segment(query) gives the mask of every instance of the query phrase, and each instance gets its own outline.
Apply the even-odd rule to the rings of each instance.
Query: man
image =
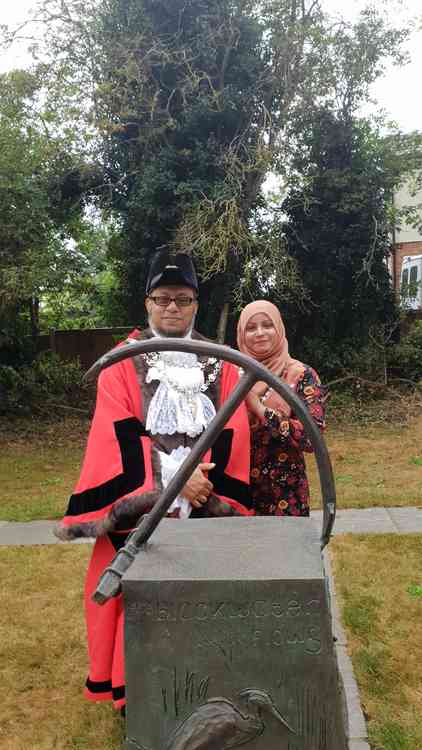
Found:
[[[163,352],[136,356],[114,365],[103,371],[98,379],[97,402],[80,479],[70,500],[67,512],[56,533],[62,540],[94,535],[96,541],[87,576],[85,600],[90,668],[85,691],[90,700],[112,700],[116,708],[124,707],[123,610],[121,595],[100,607],[92,602],[91,597],[100,576],[141,516],[151,508],[219,407],[228,397],[238,380],[237,367],[211,358],[176,352]],[[231,418],[210,452],[204,458],[170,508],[169,515],[181,519],[203,515],[221,516],[246,513],[249,502],[249,430],[246,409],[242,404]],[[198,282],[191,258],[182,254],[171,257],[164,251],[153,259],[147,283],[145,304],[150,328],[142,332],[135,330],[125,343],[154,336],[202,338],[193,328],[198,305]]]

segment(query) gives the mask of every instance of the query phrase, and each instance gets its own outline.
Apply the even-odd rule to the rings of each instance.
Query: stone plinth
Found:
[[[178,521],[164,520],[124,578],[127,697],[127,731],[126,750],[213,750],[247,744],[249,750],[346,750],[342,703],[318,533],[310,519],[276,518],[231,518]]]

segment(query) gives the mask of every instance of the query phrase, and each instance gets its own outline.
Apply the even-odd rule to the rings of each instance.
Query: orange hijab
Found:
[[[260,362],[294,389],[305,369],[301,362],[290,357],[288,349],[288,343],[285,332],[285,328],[280,314],[276,306],[266,300],[260,300],[248,304],[241,313],[237,329],[237,342],[239,350]],[[277,334],[273,348],[260,358],[247,345],[245,339],[245,332],[249,320],[258,313],[264,313],[272,322]],[[260,380],[252,389],[260,398],[266,393],[265,406],[281,412],[287,416],[291,415],[291,409],[285,400]]]

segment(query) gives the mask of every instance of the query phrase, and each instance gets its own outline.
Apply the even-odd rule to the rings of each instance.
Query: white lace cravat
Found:
[[[205,385],[203,370],[195,354],[178,352],[161,352],[155,356],[146,376],[147,383],[158,379],[160,383],[150,403],[146,421],[146,427],[151,434],[172,435],[176,433],[185,434],[192,438],[200,435],[214,417],[216,413],[213,403],[203,392]]]

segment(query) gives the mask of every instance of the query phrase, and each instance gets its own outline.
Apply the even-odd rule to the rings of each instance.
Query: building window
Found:
[[[409,271],[406,267],[406,269],[403,269],[402,273],[401,284],[401,294],[403,298],[404,298],[408,297],[409,275]]]
[[[417,297],[418,289],[418,267],[415,265],[410,268],[409,287],[408,292],[408,296],[413,299]]]

